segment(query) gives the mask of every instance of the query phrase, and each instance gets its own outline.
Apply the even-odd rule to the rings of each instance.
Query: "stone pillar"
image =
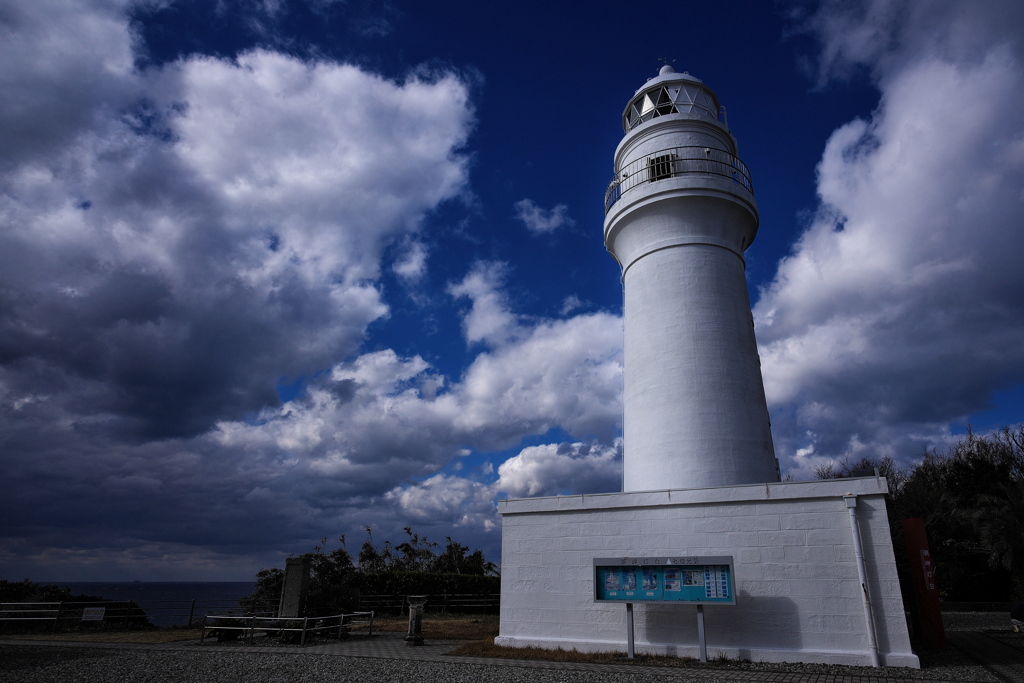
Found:
[[[278,617],[301,617],[305,612],[310,570],[310,564],[308,558],[287,558],[286,563],[285,574],[279,606]]]

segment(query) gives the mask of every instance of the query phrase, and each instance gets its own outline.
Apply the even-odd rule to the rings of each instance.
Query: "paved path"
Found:
[[[949,644],[984,666],[1004,681],[1012,683],[1024,683],[1024,641],[1018,636],[1005,632],[984,632],[960,631],[947,633],[946,637]]]
[[[1024,683],[1024,640],[1011,636],[1001,638],[999,633],[969,632],[951,632],[946,634],[950,644],[984,666],[991,675],[977,667],[978,676],[962,677],[956,674],[936,677],[935,672],[883,669],[871,674],[831,673],[800,671],[800,665],[794,665],[793,670],[762,671],[736,668],[718,668],[714,664],[687,668],[639,666],[632,664],[597,664],[462,657],[447,655],[459,643],[452,641],[429,641],[422,647],[407,647],[400,634],[388,633],[305,647],[269,645],[216,644],[211,642],[185,641],[161,644],[84,643],[58,641],[0,640],[0,658],[7,646],[38,648],[42,651],[61,648],[145,652],[230,653],[236,655],[251,653],[306,656],[310,655],[418,662],[447,665],[450,671],[479,665],[507,671],[509,680],[521,680],[529,670],[548,679],[597,675],[601,678],[618,675],[624,679],[640,676],[644,679],[686,681],[746,681],[772,683],[934,683],[938,681],[997,680],[1013,683]]]

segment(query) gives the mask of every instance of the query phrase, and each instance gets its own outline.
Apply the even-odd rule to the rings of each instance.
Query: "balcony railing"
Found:
[[[723,150],[704,147],[691,146],[665,149],[635,160],[620,170],[610,183],[605,194],[605,214],[627,192],[643,184],[685,175],[707,175],[724,177],[737,183],[753,194],[752,179],[746,165],[737,157]]]

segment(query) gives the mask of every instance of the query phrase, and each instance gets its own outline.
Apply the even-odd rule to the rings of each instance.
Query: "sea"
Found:
[[[193,623],[201,622],[203,615],[225,612],[239,607],[239,599],[254,593],[255,587],[254,582],[153,582],[133,581],[129,582],[69,582],[55,584],[69,587],[73,594],[96,596],[115,601],[134,601],[144,610],[153,624],[164,627],[187,625],[191,616]]]

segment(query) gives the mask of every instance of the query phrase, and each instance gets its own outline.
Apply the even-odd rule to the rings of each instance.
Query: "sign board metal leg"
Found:
[[[633,603],[626,603],[626,607],[627,611],[626,615],[627,627],[627,658],[631,660],[634,659],[635,650],[634,645],[634,631],[633,608]]]
[[[697,605],[697,620],[700,662],[707,662],[707,650],[705,633],[704,614],[704,605]]]

